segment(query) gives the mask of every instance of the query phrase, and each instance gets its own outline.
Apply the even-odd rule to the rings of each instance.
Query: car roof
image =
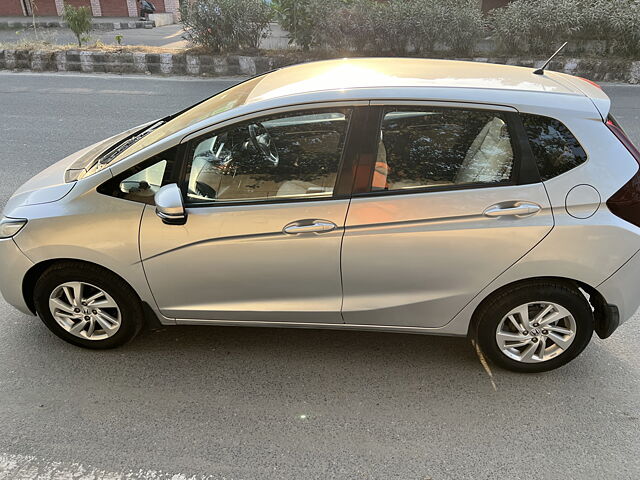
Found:
[[[442,60],[411,58],[349,58],[305,63],[283,68],[264,75],[247,99],[248,103],[294,95],[321,91],[353,89],[370,87],[377,88],[421,87],[468,88],[529,91],[530,92],[548,92],[578,95],[584,94],[570,83],[560,81],[548,75],[535,75],[531,68],[466,61]]]
[[[311,105],[324,106],[346,101],[349,105],[366,105],[375,103],[420,102],[483,106],[548,116],[564,121],[577,117],[607,119],[611,101],[600,88],[584,80],[557,72],[545,71],[544,75],[536,75],[531,68],[477,62],[394,57],[390,58],[354,58],[310,62],[282,68],[250,79],[208,99],[187,110],[150,134],[116,158],[135,157],[136,153],[161,140],[164,148],[189,139],[248,115],[256,115],[276,109],[292,110]],[[232,93],[234,89],[244,89],[237,104],[222,109],[217,96]]]
[[[260,80],[247,97],[243,105],[283,105],[290,100],[316,97],[325,101],[364,98],[370,93],[370,100],[375,97],[414,100],[419,98],[427,100],[455,100],[499,104],[528,109],[534,114],[550,110],[571,110],[590,114],[595,113],[602,118],[607,118],[611,104],[610,99],[599,86],[582,78],[547,70],[541,75],[534,74],[534,68],[470,61],[394,57],[388,58],[376,57],[372,58],[347,58],[304,63],[282,68],[258,77]],[[564,95],[564,101],[559,102],[556,95]]]

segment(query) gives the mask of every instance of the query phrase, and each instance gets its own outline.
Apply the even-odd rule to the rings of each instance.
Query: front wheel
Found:
[[[568,283],[548,281],[517,285],[512,288],[498,293],[481,307],[477,313],[475,334],[476,340],[482,352],[494,362],[502,367],[519,372],[540,372],[555,369],[567,363],[580,354],[590,341],[594,328],[593,314],[590,305],[578,288]]]
[[[117,347],[132,339],[139,331],[143,323],[143,312],[140,301],[130,286],[119,277],[109,271],[93,265],[71,262],[54,265],[44,272],[36,283],[34,296],[37,313],[48,328],[59,337],[72,344],[88,348],[101,349]]]

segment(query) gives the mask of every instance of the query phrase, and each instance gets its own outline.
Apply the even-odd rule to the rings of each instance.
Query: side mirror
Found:
[[[176,225],[183,225],[187,219],[187,214],[183,202],[182,193],[176,183],[173,184],[165,185],[154,196],[156,207],[156,213],[162,220],[165,224]]]

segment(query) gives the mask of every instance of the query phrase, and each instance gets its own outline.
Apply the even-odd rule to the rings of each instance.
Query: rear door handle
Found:
[[[526,217],[538,213],[541,209],[540,205],[530,202],[524,202],[520,201],[507,204],[498,204],[490,206],[484,211],[484,215],[488,217],[495,218],[505,216],[509,216]]]
[[[329,232],[337,228],[336,224],[327,220],[310,220],[301,220],[292,222],[286,225],[283,229],[284,233],[293,235],[307,233],[322,233]]]

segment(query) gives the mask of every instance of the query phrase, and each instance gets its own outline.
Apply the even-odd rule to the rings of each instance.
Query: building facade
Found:
[[[36,16],[58,16],[62,14],[63,5],[66,3],[75,6],[85,6],[90,8],[94,17],[104,16],[105,17],[135,17],[139,16],[139,8],[137,0],[35,0]],[[0,16],[24,16],[31,15],[30,4],[30,0],[0,0]],[[177,14],[179,6],[179,0],[150,0],[156,8],[156,13],[170,13]]]

